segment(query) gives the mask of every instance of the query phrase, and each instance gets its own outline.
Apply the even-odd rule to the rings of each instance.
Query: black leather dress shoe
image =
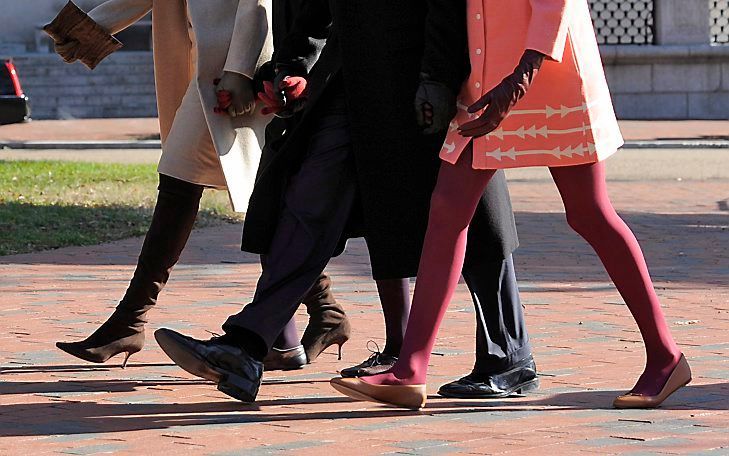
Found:
[[[155,331],[155,338],[160,346],[173,362],[186,371],[192,374],[217,383],[218,390],[234,398],[244,402],[254,402],[261,384],[263,372],[263,363],[253,358],[241,348],[231,344],[225,337],[215,337],[207,341],[202,341],[183,335],[172,330],[163,328]]]
[[[271,371],[282,370],[284,371],[300,369],[304,367],[308,361],[305,349],[303,345],[300,345],[295,347],[286,349],[271,348],[271,349],[263,361],[265,371]]]
[[[353,367],[342,369],[339,374],[344,378],[350,378],[376,375],[387,371],[392,368],[399,358],[384,353],[374,352],[367,360]]]
[[[445,397],[456,398],[477,398],[482,399],[501,398],[516,394],[521,394],[538,389],[539,383],[535,363],[532,356],[529,357],[501,372],[488,374],[472,373],[456,381],[444,385],[439,389],[438,394]]]

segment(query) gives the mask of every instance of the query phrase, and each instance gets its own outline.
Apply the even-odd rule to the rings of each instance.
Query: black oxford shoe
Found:
[[[470,398],[487,399],[502,398],[516,394],[523,394],[538,389],[539,383],[535,363],[532,356],[530,356],[501,372],[488,374],[472,373],[456,381],[444,385],[439,389],[438,394],[445,397],[454,398]]]
[[[183,335],[172,330],[163,328],[155,331],[155,337],[159,345],[175,364],[191,374],[210,380],[217,383],[218,390],[234,398],[244,402],[254,402],[261,384],[263,372],[263,363],[250,356],[245,350],[230,343],[225,336],[213,338],[207,341],[202,341]]]

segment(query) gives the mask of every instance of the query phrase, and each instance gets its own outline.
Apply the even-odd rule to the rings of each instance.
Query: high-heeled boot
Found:
[[[124,296],[113,313],[105,323],[86,339],[78,342],[58,342],[56,346],[69,354],[90,362],[101,363],[120,353],[127,353],[122,367],[125,367],[130,356],[141,350],[144,344],[144,326],[147,322],[146,314],[156,303],[158,295],[165,286],[173,266],[177,263],[191,233],[197,214],[203,187],[160,174],[159,193],[151,224],[144,241],[134,275]]]
[[[351,327],[343,308],[337,303],[331,290],[331,279],[325,274],[321,274],[317,281],[302,301],[306,308],[309,315],[309,322],[301,341],[306,353],[308,363],[312,363],[325,349],[333,345],[339,345],[339,359],[341,360],[342,345],[350,338]]]

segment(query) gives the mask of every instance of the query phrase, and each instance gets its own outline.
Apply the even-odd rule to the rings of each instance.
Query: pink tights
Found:
[[[609,199],[606,188],[604,163],[549,168],[564,203],[568,224],[593,247],[630,310],[641,332],[645,345],[648,360],[645,369],[632,392],[653,395],[659,392],[678,361],[681,353],[674,341],[667,326],[640,247],[632,232],[615,211]],[[471,166],[472,157],[469,147],[455,166],[443,162],[431,201],[430,218],[416,284],[413,302],[399,361],[388,373],[362,379],[371,384],[425,384],[428,364],[438,329],[458,283],[464,260],[468,226],[481,195],[495,171],[491,170],[474,170]]]

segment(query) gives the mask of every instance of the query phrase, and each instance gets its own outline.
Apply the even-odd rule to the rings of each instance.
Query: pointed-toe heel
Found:
[[[309,315],[309,322],[301,340],[306,352],[308,363],[314,362],[324,350],[333,345],[338,345],[338,360],[342,359],[342,345],[350,339],[351,327],[343,308],[336,301],[331,288],[331,281],[326,274],[321,274],[302,301],[306,308]]]
[[[144,332],[142,331],[129,336],[116,338],[112,335],[108,335],[103,342],[98,341],[98,332],[84,340],[76,342],[57,342],[56,347],[65,352],[82,360],[94,363],[104,363],[113,357],[122,353],[126,354],[122,364],[122,368],[126,368],[129,358],[133,355],[142,350],[145,341]]]
[[[284,349],[272,348],[264,359],[263,362],[265,371],[274,371],[278,370],[287,371],[301,369],[307,364],[307,357],[303,346],[300,345],[292,348]]]
[[[426,385],[421,384],[417,385],[373,385],[365,382],[359,378],[345,378],[339,377],[331,380],[330,384],[333,388],[346,396],[356,400],[375,402],[415,410],[419,410],[425,406],[427,398],[426,389]]]
[[[659,406],[669,397],[680,388],[688,384],[692,379],[691,369],[684,355],[682,354],[678,363],[667,380],[663,388],[658,394],[653,396],[631,393],[619,396],[614,400],[613,404],[614,408],[623,409],[648,408],[655,408]]]
[[[338,345],[338,360],[342,360],[342,346],[349,340],[351,332],[351,325],[346,317],[335,327],[331,329],[318,332],[316,335],[311,335],[311,332],[305,334],[302,340],[306,353],[308,363],[312,363],[315,360],[328,348],[334,345]]]

